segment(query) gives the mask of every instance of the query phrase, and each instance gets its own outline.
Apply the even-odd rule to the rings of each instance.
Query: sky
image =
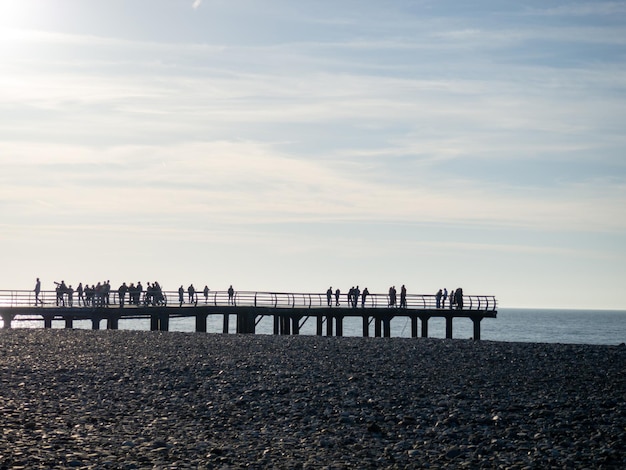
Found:
[[[433,294],[440,288],[463,287],[465,294],[495,295],[500,307],[624,309],[626,289],[626,1],[571,1],[321,0],[302,2],[283,0],[0,0],[0,289],[32,289],[38,276],[44,290],[53,290],[55,281],[77,283],[157,281],[168,291],[187,284],[219,290],[318,292],[357,285],[377,294],[405,284],[409,293]]]

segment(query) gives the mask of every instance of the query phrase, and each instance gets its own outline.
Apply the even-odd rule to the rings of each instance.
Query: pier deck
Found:
[[[162,291],[162,298],[149,298],[144,291],[138,297],[130,299],[128,294],[121,299],[117,292],[111,291],[108,297],[94,298],[87,304],[75,294],[71,298],[66,294],[60,296],[54,291],[42,291],[37,302],[33,291],[0,291],[0,313],[4,328],[10,328],[14,319],[32,319],[43,320],[45,328],[51,328],[53,321],[63,321],[66,328],[72,328],[75,320],[90,320],[94,329],[100,329],[102,322],[106,321],[106,329],[118,329],[120,319],[144,319],[150,322],[150,330],[168,331],[170,319],[184,317],[195,318],[195,331],[207,332],[207,317],[215,315],[223,316],[223,332],[228,334],[232,315],[236,318],[236,332],[242,334],[254,334],[259,321],[265,317],[273,317],[273,333],[281,335],[298,334],[304,323],[311,319],[316,321],[316,335],[343,336],[343,320],[348,317],[359,317],[362,321],[362,336],[370,336],[373,324],[373,336],[391,337],[390,321],[398,316],[411,321],[411,337],[428,337],[428,323],[431,318],[444,318],[446,322],[446,338],[453,338],[453,319],[458,318],[470,319],[473,323],[473,339],[480,340],[480,325],[483,318],[497,318],[497,303],[494,296],[478,295],[462,295],[463,303],[450,307],[448,299],[437,306],[436,295],[407,294],[405,303],[402,307],[391,305],[389,296],[385,294],[370,294],[364,301],[360,297],[355,306],[347,301],[346,295],[342,293],[338,306],[334,294],[329,301],[326,293],[235,292],[231,298],[227,291],[212,291],[205,297],[202,292],[197,292],[191,302],[186,291],[181,304],[178,291]]]

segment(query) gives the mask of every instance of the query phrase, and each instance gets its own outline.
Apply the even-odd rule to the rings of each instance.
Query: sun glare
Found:
[[[4,28],[12,28],[22,26],[24,21],[27,17],[29,6],[29,1],[11,0],[0,0],[0,26]]]

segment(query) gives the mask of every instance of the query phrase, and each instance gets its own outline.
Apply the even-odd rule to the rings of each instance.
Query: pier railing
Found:
[[[312,309],[319,308],[391,308],[400,307],[400,295],[392,306],[388,294],[368,294],[364,301],[362,295],[356,300],[356,307],[353,302],[349,302],[346,293],[340,294],[338,306],[334,292],[329,301],[326,293],[301,293],[237,291],[230,297],[228,291],[210,291],[206,297],[202,291],[197,291],[191,300],[186,290],[183,295],[181,304],[178,291],[162,291],[160,295],[152,296],[144,290],[136,296],[126,293],[122,303],[118,291],[111,290],[108,297],[96,295],[89,300],[84,295],[81,299],[75,291],[71,296],[66,293],[60,294],[56,291],[40,291],[37,303],[34,290],[0,290],[0,307],[26,307],[87,309],[97,307],[116,307],[133,308],[157,305],[177,307],[219,306],[228,307],[262,307],[280,309],[307,308]],[[463,295],[463,310],[497,311],[497,303],[494,296],[486,295]],[[407,294],[405,309],[430,310],[437,309],[437,296],[426,294]],[[439,308],[444,309],[450,308],[450,297],[446,299],[440,298]]]

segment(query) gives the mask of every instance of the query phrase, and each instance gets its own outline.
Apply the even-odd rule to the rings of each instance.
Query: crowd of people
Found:
[[[462,288],[452,289],[449,294],[445,287],[444,289],[439,289],[435,296],[436,309],[445,308],[446,300],[448,300],[448,305],[449,309],[463,309],[463,292]],[[361,301],[361,308],[365,308],[367,299],[370,293],[367,287],[361,292],[358,285],[356,287],[352,286],[346,294],[348,306],[353,308],[357,308],[359,303],[359,297]],[[407,308],[407,290],[405,285],[402,285],[400,291],[400,303],[397,302],[397,291],[395,286],[390,287],[388,293],[388,307],[393,308]],[[340,300],[341,293],[340,289],[333,290],[332,286],[326,291],[327,303],[328,307],[333,307],[333,297],[334,299],[334,306],[338,307],[341,305]]]
[[[75,289],[70,285],[66,285],[65,281],[55,282],[56,288],[56,305],[63,307],[73,307],[75,298],[78,306],[97,307],[108,307],[111,303],[111,285],[109,280],[90,285],[80,283]],[[126,305],[164,305],[166,301],[163,291],[158,282],[147,283],[145,290],[141,282],[126,284],[125,282],[116,290],[118,307]],[[450,309],[463,309],[463,292],[462,288],[448,290],[444,287],[435,294],[435,309],[446,308],[446,300]],[[178,290],[178,301],[180,307],[185,303],[197,305],[200,292],[203,294],[205,303],[208,303],[209,289],[206,285],[201,291],[197,291],[192,283],[185,289],[182,284]],[[370,292],[366,286],[362,292],[358,285],[350,288],[346,294],[348,307],[357,308],[360,300],[361,308],[365,308]],[[402,285],[400,291],[400,299],[398,303],[396,286],[390,286],[388,293],[388,308],[407,308],[407,291],[406,286]],[[326,292],[328,307],[340,307],[341,293],[340,289],[333,290],[332,285]],[[41,283],[37,277],[35,288],[35,305],[44,304],[40,297]],[[228,290],[228,303],[234,305],[234,290],[231,284]]]
[[[112,292],[111,285],[109,280],[90,285],[81,283],[75,288],[71,285],[67,285],[63,279],[60,283],[55,280],[56,306],[63,307],[73,307],[76,301],[76,306],[95,307],[108,307],[112,303],[111,298]],[[141,282],[127,284],[124,282],[113,294],[117,294],[117,302],[120,308],[127,304],[132,305],[164,305],[166,300],[159,282],[147,282],[145,290]],[[35,305],[43,305],[43,301],[40,297],[41,285],[39,278],[37,278],[35,288]]]

